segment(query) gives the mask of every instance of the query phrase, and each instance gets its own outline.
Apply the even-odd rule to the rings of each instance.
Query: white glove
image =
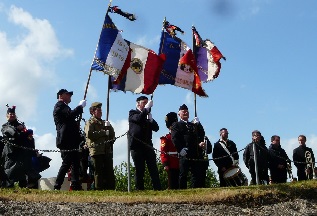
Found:
[[[199,118],[198,117],[194,117],[194,120],[193,118],[192,123],[197,124],[199,123]]]
[[[150,122],[152,122],[153,121],[152,114],[150,113],[148,113],[147,117]]]
[[[149,112],[149,110],[153,105],[153,101],[151,100],[149,100],[147,104],[146,104],[144,108],[148,110]]]
[[[239,164],[239,160],[234,160],[234,164],[232,164],[238,166]]]
[[[82,106],[84,108],[86,105],[86,100],[82,100],[79,102],[79,106]]]
[[[180,151],[179,155],[180,153],[180,156],[186,156],[187,154],[187,152],[188,148],[184,148]]]
[[[110,126],[110,122],[109,121],[105,121],[105,126],[107,126],[105,127]]]

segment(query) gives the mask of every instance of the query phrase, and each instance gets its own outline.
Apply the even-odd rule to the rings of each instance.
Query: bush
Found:
[[[127,162],[123,162],[119,165],[114,167],[114,171],[116,179],[116,190],[119,191],[128,191],[128,166]],[[168,187],[168,175],[159,159],[157,157],[157,164],[161,185],[163,190],[166,190]],[[210,168],[208,168],[206,176],[206,186],[207,188],[214,187],[218,187],[219,185],[217,178],[216,180],[215,172]],[[153,189],[151,179],[147,168],[146,167],[144,181],[144,186],[145,190],[151,190]],[[134,168],[132,161],[130,164],[130,176],[131,176],[130,180],[131,190],[134,190],[135,186],[135,182],[134,178],[135,174],[135,166]],[[188,185],[190,185],[189,180],[190,182],[190,177],[189,175],[188,181]]]

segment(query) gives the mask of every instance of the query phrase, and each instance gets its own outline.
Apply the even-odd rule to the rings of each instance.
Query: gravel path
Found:
[[[236,206],[230,206],[222,204],[218,205],[204,205],[182,204],[156,204],[152,203],[142,204],[105,203],[69,203],[35,202],[0,201],[0,215],[60,215],[58,216],[71,215],[133,215],[143,216],[152,215],[171,215],[175,216],[182,215],[182,216],[189,215],[224,215],[228,216],[239,215],[258,215],[256,216],[268,215],[272,216],[279,215],[297,216],[310,215],[317,215],[317,200],[306,200],[298,199],[294,201],[287,202],[253,208],[243,208]]]

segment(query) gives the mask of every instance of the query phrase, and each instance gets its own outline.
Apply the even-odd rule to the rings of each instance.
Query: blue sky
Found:
[[[236,142],[239,150],[243,149],[251,140],[251,131],[256,129],[261,131],[269,147],[271,135],[281,135],[281,144],[291,158],[293,148],[298,146],[297,138],[299,134],[307,135],[307,144],[317,153],[317,102],[316,67],[317,33],[316,29],[317,17],[317,2],[313,0],[300,1],[290,0],[286,2],[281,0],[243,0],[239,1],[219,0],[177,0],[169,1],[113,0],[112,5],[118,5],[122,10],[137,14],[138,20],[131,22],[116,14],[109,14],[125,39],[158,52],[161,29],[164,16],[171,23],[178,26],[186,32],[177,36],[191,45],[191,26],[194,25],[202,37],[211,39],[228,60],[222,61],[222,69],[218,78],[212,82],[204,83],[203,87],[210,98],[197,98],[197,112],[208,136],[213,143],[217,141],[219,128],[226,127],[229,131],[229,138]],[[0,89],[2,93],[0,100],[0,122],[5,122],[6,104],[16,105],[18,118],[35,131],[36,145],[37,149],[55,149],[55,128],[52,116],[53,107],[56,102],[56,92],[62,88],[74,91],[70,107],[74,108],[83,97],[91,63],[104,19],[108,2],[98,0],[94,1],[58,2],[50,0],[34,0],[30,2],[19,0],[0,0]],[[190,91],[170,85],[158,86],[154,94],[153,116],[159,123],[160,129],[153,137],[154,146],[159,149],[159,137],[167,133],[163,117],[169,112],[177,110],[184,102],[189,108],[191,118],[194,118],[194,95]],[[128,111],[135,107],[136,96],[130,92],[111,92],[109,118],[115,129],[117,137],[123,134],[128,130]],[[106,102],[107,90],[107,76],[93,71],[87,95],[88,105],[95,101]],[[127,160],[127,137],[123,136],[116,141],[114,149],[114,163],[117,165]],[[52,166],[41,174],[45,177],[52,177],[56,175],[61,162],[59,153],[43,153],[53,159]],[[240,164],[243,172],[249,176],[242,160],[242,152],[240,152]],[[87,106],[83,118],[90,118]],[[215,169],[215,164],[211,160],[210,165]],[[107,111],[104,105],[104,118]],[[296,177],[296,169],[292,170]]]

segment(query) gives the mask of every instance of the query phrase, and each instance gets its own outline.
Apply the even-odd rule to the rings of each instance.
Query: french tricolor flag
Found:
[[[101,71],[116,78],[121,71],[123,67],[129,52],[129,46],[127,42],[122,38],[122,36],[108,14],[107,14],[105,18],[101,33],[95,54],[91,68],[93,70]]]

